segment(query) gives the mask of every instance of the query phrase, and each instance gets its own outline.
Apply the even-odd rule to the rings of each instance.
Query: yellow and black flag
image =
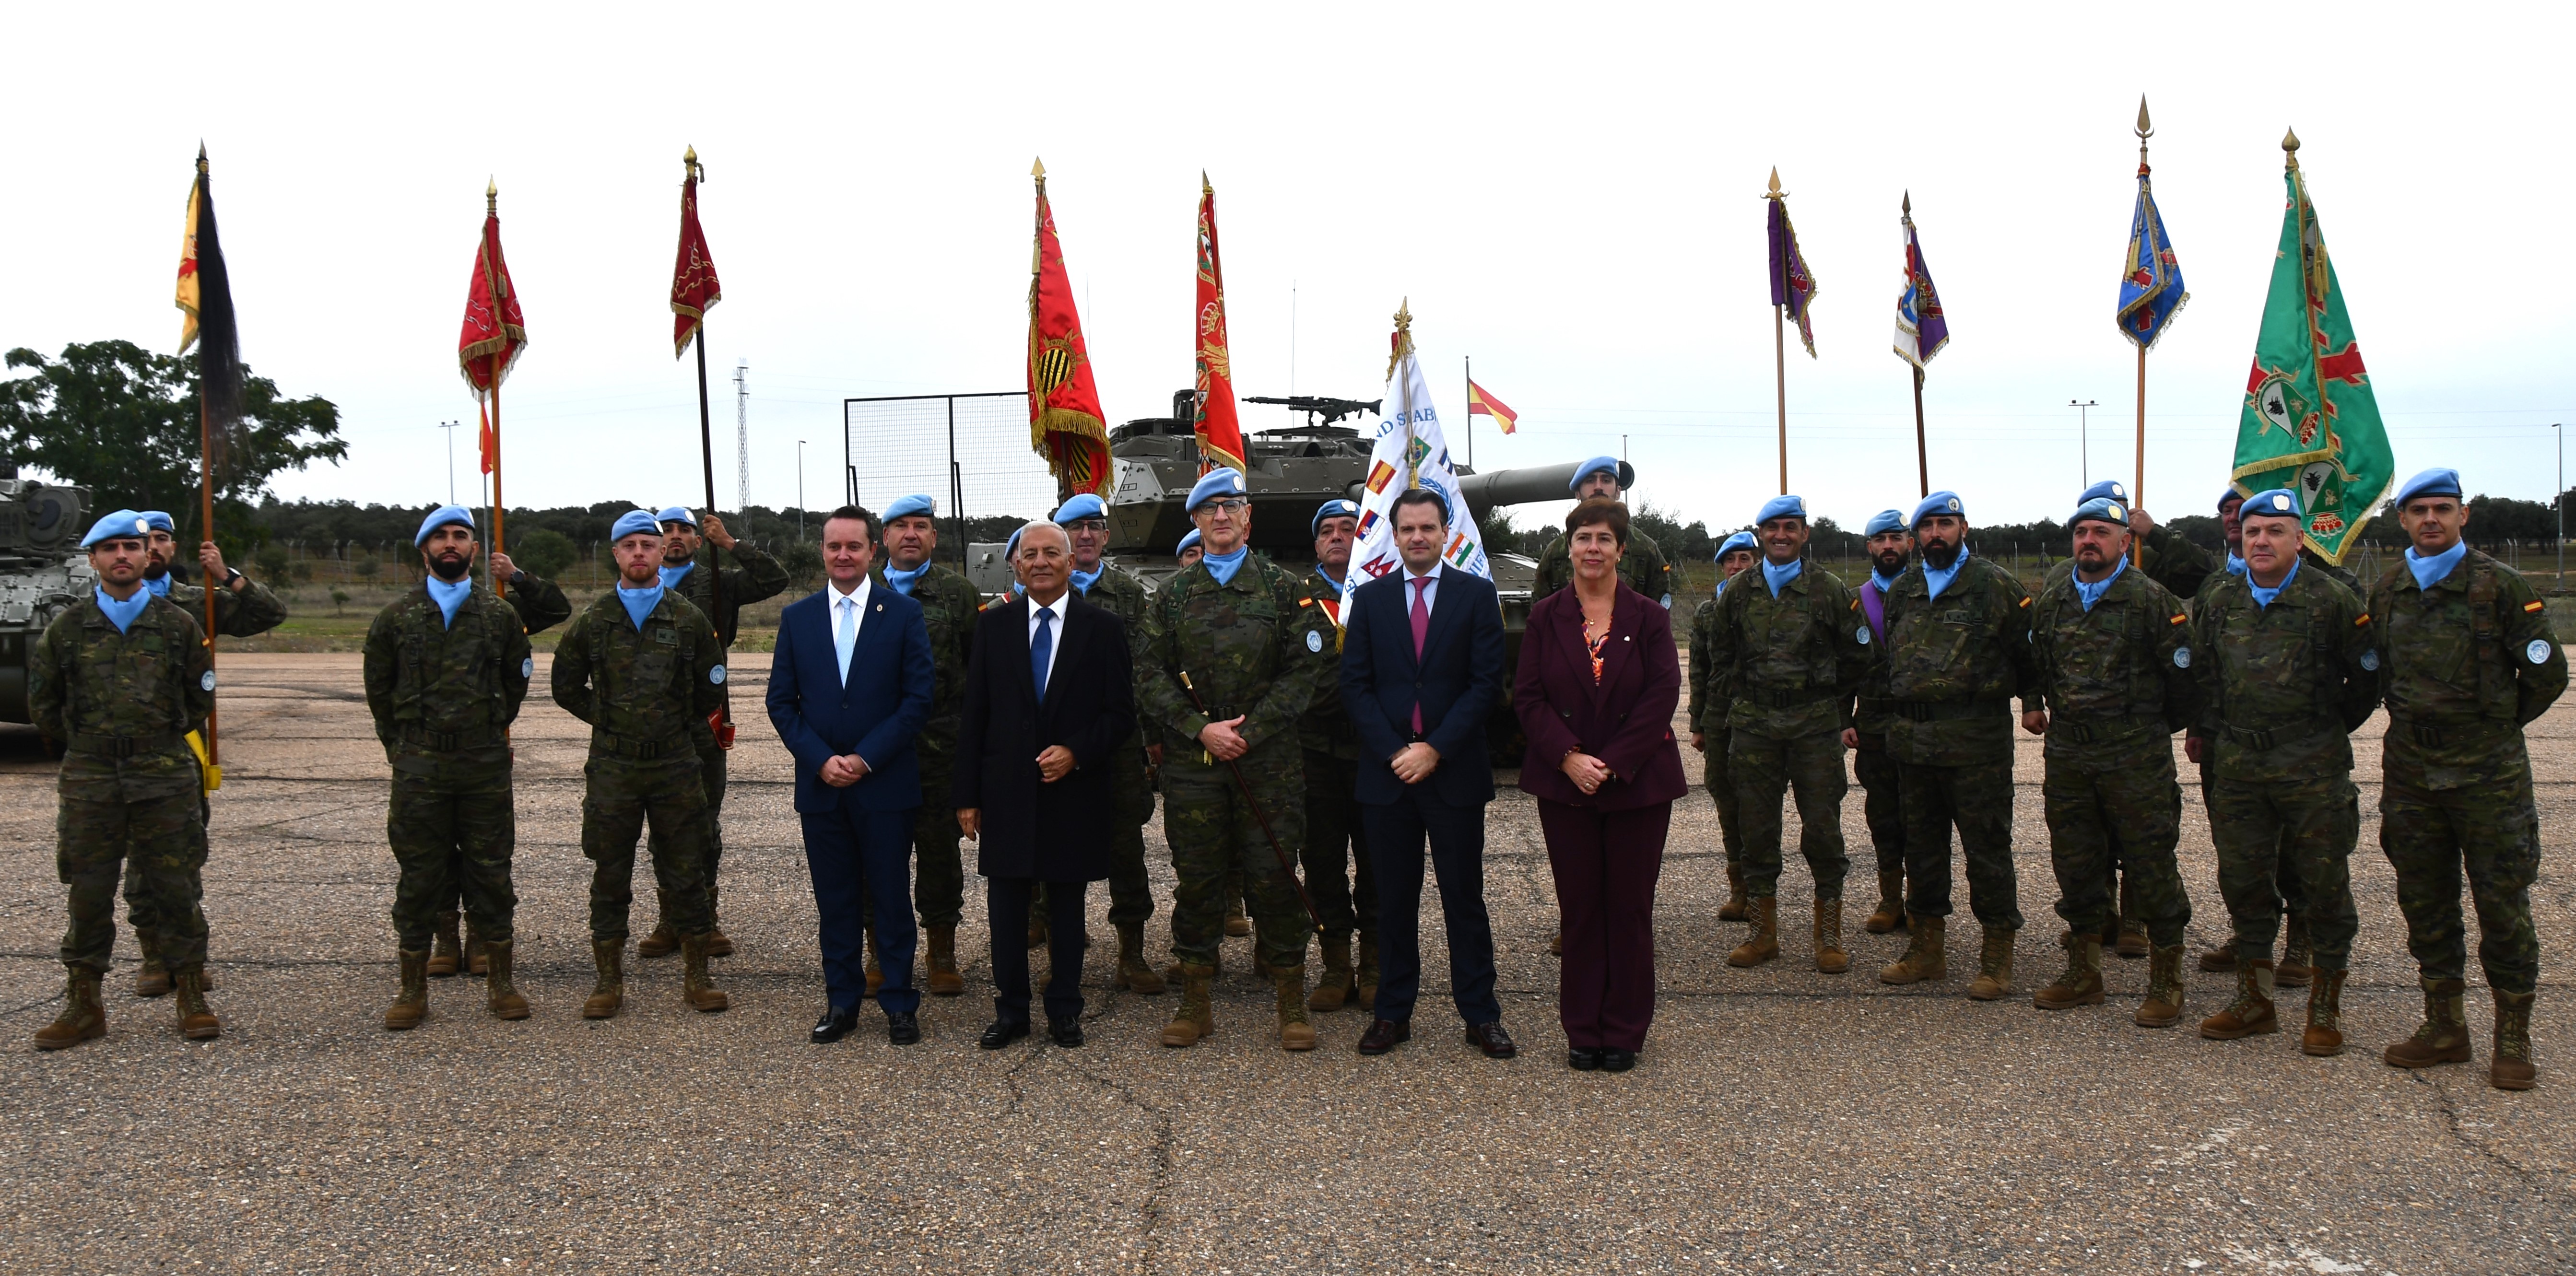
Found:
[[[225,444],[242,411],[243,374],[228,275],[218,233],[205,151],[202,143],[187,208],[174,303],[184,314],[179,354],[185,356],[193,345],[198,351],[206,451],[209,465],[219,460]]]

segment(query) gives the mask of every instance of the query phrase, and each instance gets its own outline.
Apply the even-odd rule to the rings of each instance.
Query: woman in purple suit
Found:
[[[1621,585],[1616,571],[1629,534],[1629,513],[1620,501],[1598,497],[1584,500],[1565,520],[1575,581],[1532,607],[1516,678],[1514,705],[1528,740],[1520,787],[1536,796],[1563,920],[1560,1008],[1572,1069],[1621,1072],[1633,1067],[1651,1021],[1654,995],[1652,913],[1672,802],[1688,790],[1671,727],[1683,685],[1669,615],[1663,607]]]

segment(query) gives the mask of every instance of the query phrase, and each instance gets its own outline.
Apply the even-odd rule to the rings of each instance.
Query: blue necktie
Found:
[[[1053,616],[1051,608],[1041,607],[1036,614],[1037,630],[1030,644],[1033,682],[1038,700],[1042,703],[1046,692],[1052,648],[1052,638],[1050,626]]]

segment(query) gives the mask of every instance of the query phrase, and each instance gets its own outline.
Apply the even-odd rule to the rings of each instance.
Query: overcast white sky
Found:
[[[231,6],[204,50],[200,8],[34,6],[10,17],[16,65],[0,90],[13,192],[0,209],[14,270],[0,347],[122,338],[169,350],[179,327],[169,301],[190,159],[209,144],[248,361],[286,391],[340,404],[350,460],[277,482],[281,495],[422,504],[446,496],[446,421],[475,414],[452,357],[487,175],[494,178],[532,343],[505,391],[511,504],[692,500],[699,489],[693,372],[670,357],[667,298],[683,145],[709,164],[702,213],[727,294],[709,318],[724,504],[732,503],[730,367],[750,361],[753,500],[792,503],[800,436],[816,505],[836,482],[842,397],[1021,386],[1034,155],[1042,153],[1109,416],[1157,416],[1190,380],[1191,231],[1200,170],[1219,191],[1238,393],[1281,394],[1295,392],[1377,398],[1390,312],[1406,297],[1453,442],[1464,420],[1460,357],[1523,416],[1515,439],[1476,423],[1480,469],[1628,450],[1644,500],[1722,525],[1743,522],[1774,488],[1772,343],[1759,193],[1776,162],[1817,278],[1817,360],[1790,346],[1791,486],[1846,525],[1916,496],[1908,377],[1889,345],[1899,273],[1898,198],[1907,189],[1955,334],[1927,386],[1932,482],[1961,491],[1976,522],[2064,515],[2080,482],[2075,399],[2094,399],[2091,476],[2129,478],[2133,357],[2110,317],[2132,199],[2137,95],[2152,97],[2157,191],[2194,298],[2149,362],[2147,507],[2176,514],[2205,509],[2222,486],[2280,215],[2280,134],[2293,124],[2402,472],[2455,463],[2473,492],[2549,497],[2553,421],[2576,419],[2555,253],[2572,183],[2562,158],[2568,6],[1785,6],[1731,14],[1715,6],[627,6],[485,8]],[[1246,408],[1247,429],[1289,423],[1280,409]]]

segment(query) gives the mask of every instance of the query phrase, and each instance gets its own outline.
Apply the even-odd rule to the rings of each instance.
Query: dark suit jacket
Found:
[[[887,587],[872,586],[845,685],[836,661],[827,587],[783,609],[765,699],[770,719],[795,761],[795,811],[806,813],[829,811],[847,804],[876,812],[917,808],[921,802],[919,771],[913,741],[930,712],[934,673],[925,621],[919,604]],[[829,757],[856,752],[868,765],[868,775],[845,789],[823,783],[819,769]]]
[[[1108,877],[1115,807],[1109,756],[1135,729],[1133,685],[1126,634],[1120,617],[1069,592],[1060,601],[1055,653],[1043,705],[1036,699],[1028,629],[1032,606],[1025,594],[979,615],[967,672],[951,798],[956,808],[981,810],[977,871],[985,876],[1077,883]],[[1035,758],[1050,745],[1062,745],[1074,752],[1077,769],[1051,784],[1042,781]]]
[[[1617,592],[1601,681],[1595,685],[1582,632],[1582,607],[1574,587],[1555,592],[1532,607],[1517,674],[1513,704],[1529,741],[1519,787],[1539,797],[1570,805],[1616,811],[1672,801],[1687,792],[1687,783],[1670,727],[1682,691],[1679,662],[1667,611],[1622,585]],[[1602,760],[1614,774],[1595,795],[1584,795],[1560,769],[1568,750],[1579,750]]]
[[[1487,719],[1502,695],[1505,638],[1495,586],[1480,577],[1444,566],[1440,569],[1422,656],[1414,655],[1409,614],[1411,590],[1401,570],[1357,586],[1346,605],[1339,675],[1343,702],[1361,742],[1356,797],[1362,803],[1387,804],[1400,800],[1408,786],[1394,776],[1389,763],[1413,738],[1412,713],[1419,702],[1424,729],[1420,737],[1440,753],[1440,764],[1425,782],[1444,803],[1462,806],[1490,802],[1495,794],[1486,743]]]

